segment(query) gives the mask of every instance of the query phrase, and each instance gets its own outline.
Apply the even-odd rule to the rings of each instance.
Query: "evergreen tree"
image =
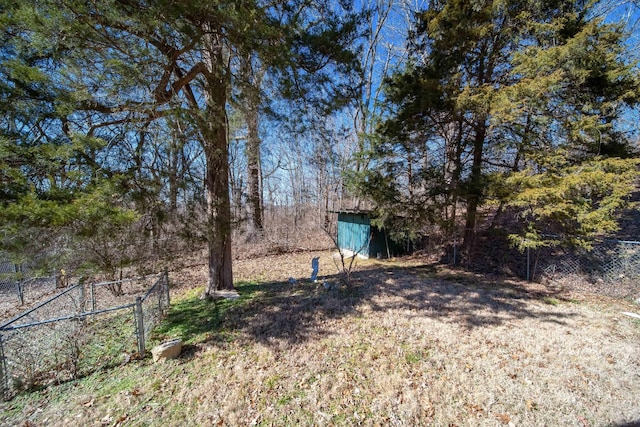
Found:
[[[369,172],[361,182],[362,188],[390,208],[403,199],[426,219],[444,217],[446,227],[455,221],[457,202],[462,201],[465,207],[464,246],[470,248],[477,225],[478,209],[486,198],[492,196],[522,207],[519,197],[527,189],[537,191],[540,174],[557,173],[572,174],[593,168],[579,169],[581,163],[593,165],[608,157],[631,157],[629,143],[616,125],[616,120],[638,101],[638,80],[631,65],[625,61],[625,35],[620,27],[591,17],[591,3],[582,1],[450,1],[432,1],[429,8],[417,14],[417,29],[411,36],[411,59],[405,70],[393,76],[387,83],[387,97],[393,114],[381,129],[378,168]],[[610,187],[608,206],[621,207],[632,188]],[[616,170],[635,171],[634,160],[615,162]],[[593,226],[573,228],[572,232],[601,231],[612,228]],[[581,203],[580,195],[567,191],[568,203]],[[512,173],[520,177],[507,189],[504,182]],[[594,216],[609,220],[615,208]],[[605,189],[590,194],[596,199]],[[562,164],[554,162],[560,157],[568,159]],[[605,165],[599,170],[614,170]],[[523,177],[529,177],[528,188]]]
[[[6,93],[44,102],[49,111],[38,112],[37,117],[52,116],[58,133],[81,144],[88,139],[102,141],[98,135],[120,126],[125,140],[135,125],[143,127],[154,121],[177,114],[188,120],[202,146],[206,165],[207,240],[209,248],[209,268],[207,292],[233,287],[231,261],[231,219],[228,176],[229,172],[226,110],[233,79],[232,59],[257,55],[265,66],[275,70],[288,79],[290,88],[300,87],[295,82],[310,76],[327,78],[329,72],[347,72],[355,57],[348,47],[356,26],[356,17],[332,2],[324,1],[307,2],[299,1],[268,2],[248,1],[186,2],[112,0],[96,3],[88,3],[75,0],[14,2],[5,0],[0,7],[5,33],[3,66],[11,69],[15,79],[4,88]],[[5,111],[11,111],[13,102],[4,104]],[[34,139],[29,128],[28,137]],[[332,68],[326,64],[338,64]]]

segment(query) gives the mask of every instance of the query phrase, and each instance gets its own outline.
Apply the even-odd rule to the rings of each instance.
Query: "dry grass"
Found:
[[[204,269],[191,267],[170,276],[177,285],[174,313],[163,330],[167,337],[179,329],[188,345],[180,359],[155,366],[148,359],[77,381],[21,396],[1,406],[0,424],[7,425],[181,426],[186,425],[424,425],[446,426],[547,425],[604,426],[640,422],[640,322],[620,313],[639,309],[630,303],[581,295],[550,294],[545,287],[449,270],[419,259],[381,262],[361,262],[352,287],[327,290],[321,285],[302,280],[309,275],[311,257],[320,256],[321,274],[332,276],[336,271],[329,252],[321,252],[238,260],[234,265],[242,300],[222,305],[219,322],[211,319],[211,307],[201,306],[194,288],[204,284]],[[194,316],[179,317],[177,311],[195,308]],[[289,276],[299,280],[290,285]]]

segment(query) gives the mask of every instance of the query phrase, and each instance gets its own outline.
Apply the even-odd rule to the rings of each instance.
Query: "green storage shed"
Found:
[[[374,257],[383,258],[400,255],[404,253],[403,247],[395,243],[388,238],[384,229],[381,229],[371,224],[371,217],[372,213],[368,211],[337,211],[338,216],[337,229],[337,241],[340,249],[350,254],[355,254],[362,258],[369,258]]]

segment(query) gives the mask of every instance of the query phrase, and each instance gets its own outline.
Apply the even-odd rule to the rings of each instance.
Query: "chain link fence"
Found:
[[[4,398],[8,399],[20,391],[71,380],[103,368],[125,363],[134,358],[144,356],[150,331],[166,313],[170,303],[168,277],[167,272],[158,276],[92,284],[77,284],[0,325],[0,383]]]
[[[557,246],[534,249],[525,249],[523,253],[514,248],[505,240],[494,239],[484,242],[470,255],[461,254],[460,240],[455,240],[448,246],[441,261],[455,265],[462,265],[475,270],[487,273],[499,273],[519,277],[526,280],[543,283],[554,287],[595,293],[618,298],[631,298],[636,299],[640,297],[640,241],[609,239],[593,240],[590,248]]]
[[[578,290],[584,290],[620,298],[632,297],[636,298],[640,296],[640,241],[612,240],[594,241],[591,250],[580,248],[545,248],[535,251],[531,250],[528,257],[529,263],[529,279]]]
[[[56,291],[56,277],[37,277],[28,264],[16,264],[9,261],[0,261],[0,313],[16,307],[22,306],[27,303],[41,300],[44,297]]]

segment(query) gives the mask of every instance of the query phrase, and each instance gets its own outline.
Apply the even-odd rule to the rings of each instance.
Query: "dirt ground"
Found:
[[[359,261],[348,288],[341,280],[331,251],[320,251],[252,257],[234,260],[234,273],[241,294],[247,293],[247,300],[229,307],[219,325],[190,343],[183,357],[160,365],[146,361],[124,365],[121,369],[18,398],[4,405],[0,425],[141,425],[175,426],[184,425],[338,425],[529,426],[552,425],[583,426],[627,426],[640,424],[640,322],[622,312],[640,312],[639,304],[587,294],[568,293],[554,287],[448,269],[425,258]],[[185,261],[183,268],[169,273],[175,302],[205,285],[207,269],[196,257]],[[317,284],[309,281],[312,258],[319,257],[321,277]]]

